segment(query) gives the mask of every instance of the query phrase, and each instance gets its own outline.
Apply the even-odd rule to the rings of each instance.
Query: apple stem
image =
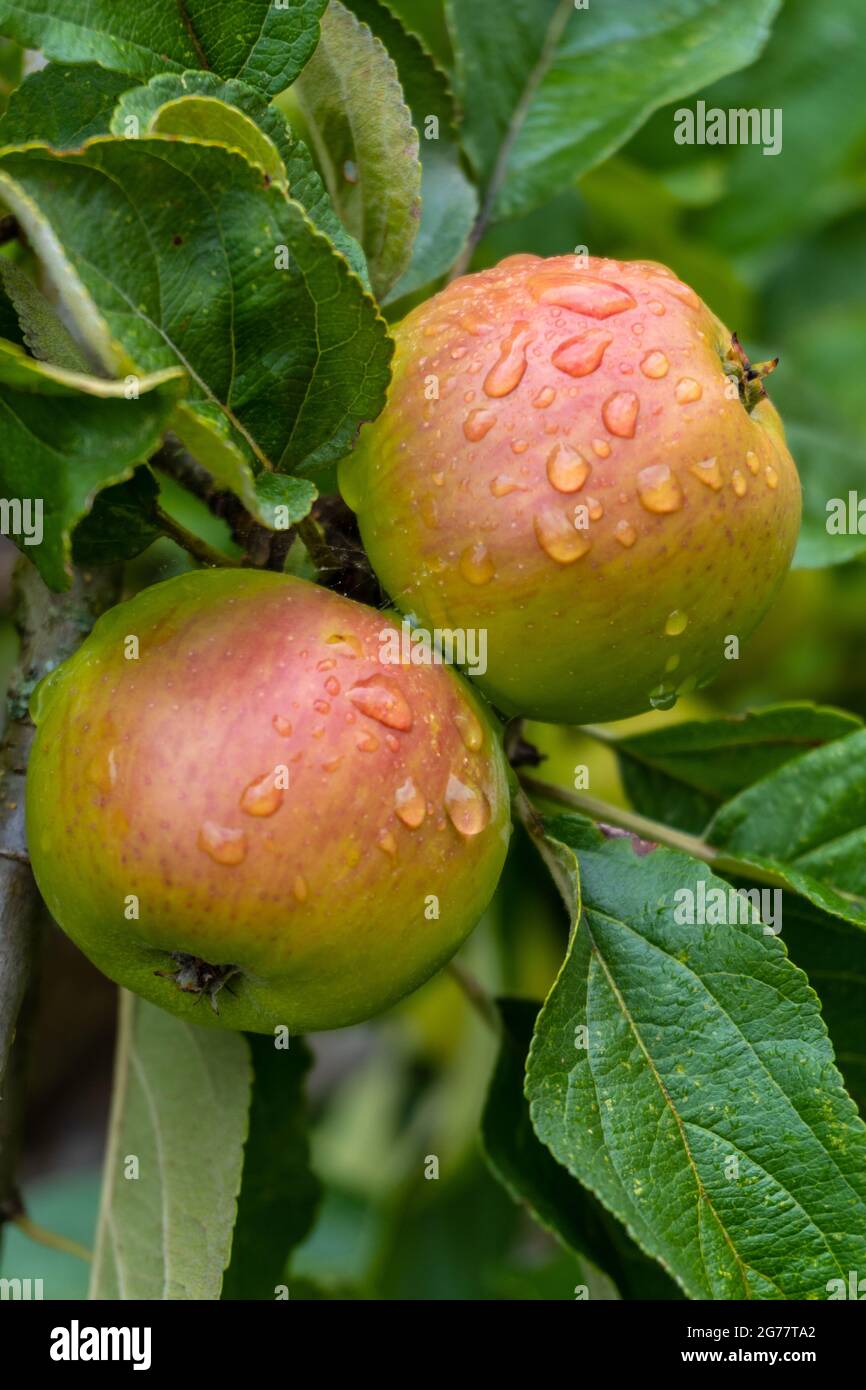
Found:
[[[500,1017],[493,998],[473,975],[461,965],[452,960],[446,967],[446,971],[454,981],[472,1007],[488,1027],[498,1035],[501,1031]]]
[[[520,778],[524,791],[541,800],[560,805],[581,813],[598,823],[618,828],[640,839],[684,853],[705,863],[716,873],[739,875],[777,888],[788,889],[789,885],[783,877],[770,870],[760,869],[748,862],[742,862],[696,837],[634,812],[618,807],[586,794],[575,792],[525,775]],[[539,820],[538,813],[533,805],[534,816]]]

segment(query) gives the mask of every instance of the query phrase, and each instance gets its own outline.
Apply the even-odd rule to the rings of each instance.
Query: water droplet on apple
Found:
[[[349,690],[348,697],[352,704],[363,713],[387,727],[407,731],[412,728],[413,719],[411,709],[403,693],[392,680],[387,677],[376,675],[360,682]]]
[[[683,495],[677,478],[667,464],[655,464],[641,470],[637,477],[637,484],[639,500],[646,510],[656,514],[665,514],[675,512],[683,506]]]
[[[715,491],[720,491],[723,486],[723,478],[716,457],[698,461],[689,466],[689,472],[702,483]]]
[[[747,483],[745,475],[738,469],[734,469],[732,475],[732,485],[734,493],[738,497],[743,497],[747,491]]]
[[[675,392],[675,396],[678,403],[683,404],[693,403],[702,397],[702,386],[695,380],[685,376],[678,381]]]
[[[475,586],[481,586],[488,583],[494,576],[494,564],[487,548],[482,542],[477,542],[464,550],[460,557],[459,566],[460,572],[465,580]]]
[[[423,795],[419,791],[411,777],[408,777],[395,792],[395,811],[400,820],[410,829],[417,829],[423,822],[426,815],[426,807]]]
[[[686,613],[681,610],[674,610],[668,616],[665,622],[664,630],[666,635],[671,636],[679,636],[684,632],[688,624],[688,617]]]
[[[542,272],[529,279],[530,293],[537,302],[552,305],[596,319],[603,319],[635,307],[635,300],[627,290],[612,282],[599,279],[582,272],[570,274]]]
[[[502,398],[512,393],[520,383],[527,368],[526,350],[533,337],[527,322],[521,321],[514,324],[510,334],[500,345],[500,358],[488,373],[483,386],[486,396],[493,398]]]
[[[565,441],[554,445],[547,458],[547,475],[552,486],[562,493],[569,494],[579,491],[585,483],[591,472],[591,466],[578,451]]]
[[[483,739],[483,730],[481,724],[473,712],[468,709],[460,709],[454,716],[454,721],[464,745],[468,750],[473,752],[477,751],[482,747]]]
[[[634,437],[639,410],[639,398],[632,392],[617,392],[603,404],[602,415],[605,426],[612,435],[622,438],[630,438]]]
[[[615,538],[623,547],[628,548],[634,545],[637,538],[636,530],[627,520],[620,520],[614,529],[614,534]]]
[[[251,816],[264,817],[273,815],[281,806],[283,799],[283,790],[276,785],[275,773],[270,771],[250,783],[243,792],[240,801],[240,809]]]
[[[223,827],[212,821],[205,821],[200,827],[198,837],[198,846],[220,865],[233,866],[243,862],[247,851],[245,834],[242,830]]]
[[[641,372],[650,379],[660,379],[666,376],[669,370],[669,362],[664,353],[658,350],[651,350],[642,360],[640,366]]]
[[[484,408],[471,411],[464,421],[463,430],[465,437],[471,442],[480,442],[492,428],[496,420],[495,413]]]
[[[593,329],[581,335],[569,339],[560,344],[552,355],[552,364],[561,371],[574,378],[586,377],[596,371],[601,364],[606,350],[612,341],[611,335],[599,329]]]
[[[765,469],[765,478],[767,486],[774,490],[778,487],[779,476],[775,468],[771,465],[767,465]]]
[[[591,542],[586,538],[585,533],[576,529],[570,517],[559,509],[546,509],[534,517],[534,527],[538,544],[550,558],[563,565],[571,564],[586,554],[591,548]]]
[[[490,822],[490,807],[484,794],[474,785],[464,782],[453,774],[449,778],[445,795],[445,804],[448,816],[459,833],[466,837],[472,837],[482,832]]]

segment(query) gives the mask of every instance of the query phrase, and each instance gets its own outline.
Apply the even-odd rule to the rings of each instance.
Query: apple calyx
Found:
[[[227,986],[229,980],[240,973],[239,967],[232,965],[213,965],[198,957],[184,952],[172,952],[171,956],[178,966],[174,971],[154,971],[155,975],[161,978],[173,980],[178,988],[182,991],[208,997],[214,1013],[219,1014],[217,996],[222,989]]]
[[[736,333],[732,333],[731,345],[723,361],[723,366],[726,374],[737,383],[740,398],[747,412],[751,414],[758,402],[766,397],[763,380],[775,370],[779,362],[779,357],[755,364],[751,362],[740,342]]]

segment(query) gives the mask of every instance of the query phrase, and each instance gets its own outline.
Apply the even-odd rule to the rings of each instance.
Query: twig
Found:
[[[19,658],[9,685],[7,730],[0,746],[0,772],[3,778],[3,794],[0,798],[0,1098],[0,1223],[23,1215],[15,1178],[22,1133],[29,1027],[35,1004],[35,977],[44,909],[27,858],[24,821],[24,778],[34,731],[26,710],[35,683],[74,652],[99,614],[118,600],[120,593],[120,571],[105,568],[93,575],[77,574],[68,593],[51,595],[29,561],[20,559],[15,572],[15,616],[21,642]]]
[[[51,1231],[33,1222],[22,1214],[13,1218],[13,1224],[26,1236],[35,1242],[64,1254],[72,1255],[89,1263],[93,1260],[92,1252],[78,1242],[72,1239]]]
[[[161,507],[157,506],[155,510],[156,519],[164,535],[170,538],[201,563],[216,567],[237,567],[239,562],[213,547],[204,540],[184,527],[165,512]]]

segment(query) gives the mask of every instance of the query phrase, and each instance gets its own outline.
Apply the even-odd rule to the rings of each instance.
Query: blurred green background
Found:
[[[866,478],[866,65],[863,0],[787,0],[763,56],[749,68],[699,94],[712,106],[782,108],[784,152],[770,159],[757,147],[677,146],[672,107],[659,111],[625,148],[545,208],[490,232],[477,249],[476,268],[519,250],[558,255],[587,244],[592,254],[659,259],[688,281],[741,338],[754,361],[779,354],[782,363],[769,385],[803,473],[809,518],[796,562],[777,604],[741,655],[714,686],[672,709],[631,722],[636,728],[796,698],[836,704],[866,716],[866,538],[850,538],[847,563],[825,568],[824,505]],[[570,1299],[577,1284],[591,1282],[593,1297],[615,1296],[603,1280],[563,1253],[518,1210],[486,1171],[475,1137],[495,1044],[449,976],[440,976],[380,1022],[313,1040],[314,1160],[327,1191],[317,1228],[294,1259],[288,1282],[293,1297],[312,1296],[305,1280],[332,1294],[384,1299]],[[24,1177],[33,1220],[87,1244],[94,1228],[111,1065],[113,990],[58,935],[47,942],[44,993]],[[542,999],[562,957],[567,923],[522,837],[516,835],[508,870],[491,909],[461,955],[462,963],[492,990]],[[570,730],[545,727],[529,731],[548,756],[543,775],[571,787],[576,764],[587,764],[594,796],[623,801],[611,753]],[[42,1249],[12,1230],[4,1246],[0,1276],[44,1278],[46,1297],[85,1296],[88,1272],[83,1262]],[[448,64],[449,52],[441,0],[394,0],[394,6]],[[128,568],[128,586],[136,588],[184,568],[187,557],[164,539]],[[219,524],[185,494],[172,490],[162,498],[167,509],[214,542],[227,543]],[[0,663],[9,666],[16,644],[9,620],[0,625]],[[14,77],[14,60],[0,47],[0,93]],[[439,1179],[424,1178],[430,1155],[439,1159]]]

